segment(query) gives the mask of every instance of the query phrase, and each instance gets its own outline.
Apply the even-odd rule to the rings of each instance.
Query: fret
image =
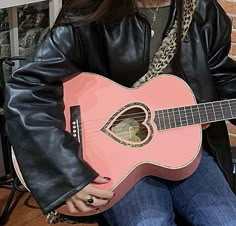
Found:
[[[222,101],[221,103],[222,111],[224,119],[229,119],[233,117],[233,114],[230,107],[229,101]]]
[[[157,128],[160,129],[161,129],[161,124],[162,120],[161,120],[159,115],[160,111],[157,111],[157,117],[156,117],[158,121],[157,122]]]
[[[176,127],[181,127],[182,126],[181,121],[180,115],[179,108],[174,108],[173,110],[175,118]]]
[[[198,107],[199,106],[195,105],[193,106],[192,106],[193,120],[194,124],[198,124],[202,122],[201,121]]]
[[[170,127],[173,128],[177,127],[176,126],[175,118],[174,111],[173,109],[168,109],[169,119],[170,123]]]
[[[232,113],[233,118],[236,117],[236,99],[232,99],[234,100],[230,100],[229,103]]]
[[[206,107],[205,104],[199,104],[198,107],[199,107],[199,111],[200,119],[201,123],[205,123],[208,122],[208,116],[206,111]]]
[[[171,128],[169,118],[168,112],[165,108],[165,110],[163,110],[164,119],[165,129],[167,129]]]
[[[233,110],[230,104],[232,103],[228,100],[229,107],[230,111],[232,117],[234,117]]]
[[[190,125],[194,124],[193,120],[193,116],[192,107],[190,106],[186,106],[185,108],[186,114],[188,125]]]
[[[223,119],[223,114],[220,102],[216,102],[212,103],[212,104],[215,116],[215,119],[218,121]]]
[[[159,114],[160,111],[155,111],[155,116],[154,121],[156,124],[158,130],[162,129],[160,128],[161,126],[161,122]]]
[[[216,117],[215,119],[215,116],[213,108],[212,103],[206,103],[205,105],[207,113],[208,119],[209,121],[207,122],[215,121]]]
[[[224,113],[223,109],[222,102],[219,102],[220,107],[222,116],[222,119],[226,118],[224,117]]]
[[[158,117],[157,115],[159,124],[158,128],[161,130],[165,129],[164,119],[163,110],[159,110],[158,112],[157,110]]]
[[[187,121],[186,112],[184,107],[183,107],[179,108],[179,109],[181,121],[181,125],[184,126],[188,125]]]

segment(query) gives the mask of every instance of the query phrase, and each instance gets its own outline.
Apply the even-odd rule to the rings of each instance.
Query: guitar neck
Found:
[[[198,104],[190,106],[184,106],[182,107],[158,110],[155,113],[155,122],[159,130],[162,130],[190,125],[199,124],[203,124],[236,118],[236,99],[232,99],[228,100],[218,101]]]

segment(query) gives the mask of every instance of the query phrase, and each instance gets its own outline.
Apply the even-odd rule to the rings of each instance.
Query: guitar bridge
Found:
[[[81,133],[81,115],[80,106],[78,105],[74,106],[71,106],[70,109],[70,127],[71,133],[76,140],[81,144],[82,140]]]

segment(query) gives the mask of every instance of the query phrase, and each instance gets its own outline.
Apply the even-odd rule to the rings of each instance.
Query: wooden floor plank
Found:
[[[46,218],[42,213],[34,199],[31,197],[30,193],[27,192],[23,193],[17,191],[14,197],[13,206],[12,211],[6,225],[4,226],[47,226],[51,225],[46,222]],[[10,187],[0,187],[0,213],[2,214],[3,209],[9,196],[11,189]],[[76,224],[73,224],[73,226],[97,226],[97,224],[85,224],[80,223]],[[53,225],[57,226],[67,226],[70,224],[62,223],[58,223]]]

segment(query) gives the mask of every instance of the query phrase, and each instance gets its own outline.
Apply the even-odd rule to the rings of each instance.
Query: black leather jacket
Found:
[[[70,134],[64,131],[65,127],[63,111],[63,104],[62,81],[70,76],[86,71],[97,73],[105,76],[125,86],[130,86],[148,70],[149,60],[150,24],[139,15],[123,17],[119,22],[110,25],[94,24],[79,26],[75,19],[71,22],[53,28],[28,62],[14,73],[6,88],[6,99],[5,106],[7,121],[7,130],[26,182],[33,195],[45,214],[61,204],[69,197],[97,178],[97,173],[85,162],[77,156],[79,145]],[[231,44],[231,22],[216,0],[199,0],[190,29],[182,44],[182,57],[177,68],[177,75],[186,80],[193,90],[198,102],[203,102],[227,98],[236,98],[236,63],[227,57]],[[205,137],[219,164],[230,182],[231,174],[230,146],[224,121],[211,125],[205,132]],[[169,22],[170,27],[175,15],[175,9],[173,9],[173,15]]]

